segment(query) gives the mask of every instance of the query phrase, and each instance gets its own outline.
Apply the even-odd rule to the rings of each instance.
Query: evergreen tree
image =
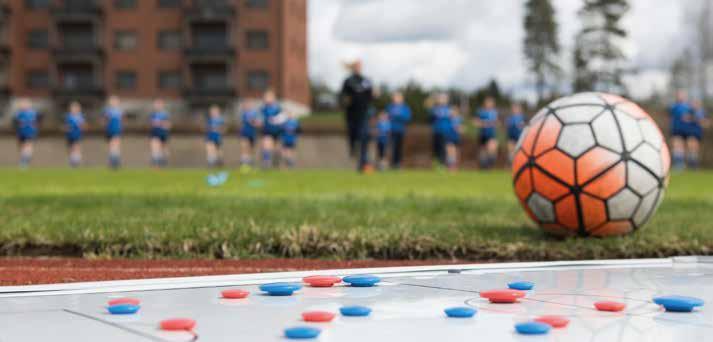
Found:
[[[525,32],[524,44],[524,54],[527,61],[530,72],[534,75],[538,101],[541,102],[545,95],[544,94],[548,81],[557,78],[561,71],[557,61],[560,48],[557,35],[558,31],[558,26],[556,22],[554,9],[549,0],[528,0],[525,4],[524,28]]]
[[[626,39],[627,33],[621,26],[621,19],[629,10],[628,0],[584,0],[584,5],[579,12],[579,16],[584,26],[576,36],[576,40],[574,56],[575,76],[573,86],[576,91],[594,90],[621,93],[626,91],[622,81],[622,74],[627,71],[625,64],[627,59],[620,46],[622,40]]]

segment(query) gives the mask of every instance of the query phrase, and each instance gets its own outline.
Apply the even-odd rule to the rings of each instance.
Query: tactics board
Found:
[[[316,326],[322,331],[316,341],[541,341],[701,341],[713,339],[713,259],[700,257],[662,259],[462,265],[279,273],[28,286],[0,287],[0,341],[168,341],[287,341],[283,330],[295,326]],[[342,284],[327,288],[304,287],[291,296],[277,297],[262,294],[258,285],[275,282],[301,282],[302,277],[319,274],[346,275],[366,273],[378,275],[383,280],[374,287],[352,287]],[[516,279],[533,282],[535,286],[518,304],[492,304],[479,296],[480,291],[503,288]],[[541,315],[562,315],[571,321],[566,328],[551,330],[547,335],[527,336],[518,334],[513,327],[516,323],[530,320]],[[689,313],[666,312],[652,301],[653,296],[670,294],[693,296],[703,299],[707,304]],[[141,311],[132,315],[112,315],[107,312],[107,300],[119,297],[132,297],[141,300]],[[159,330],[159,321],[176,317],[188,317],[198,322],[194,330],[197,337],[186,331],[171,332]],[[301,312],[323,310],[338,313],[330,323],[310,323],[302,321]],[[474,318],[447,318],[443,309],[453,306],[468,306],[478,309]],[[339,308],[346,305],[361,305],[373,309],[369,317],[346,317],[339,315]],[[627,304],[623,312],[600,312],[592,304],[603,299]],[[248,290],[251,294],[245,299],[221,299],[220,292],[226,288]]]

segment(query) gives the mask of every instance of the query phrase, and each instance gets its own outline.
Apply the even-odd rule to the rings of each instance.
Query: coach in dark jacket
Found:
[[[340,96],[342,105],[345,107],[349,147],[351,157],[356,156],[358,146],[359,155],[358,170],[363,171],[368,162],[369,124],[374,96],[374,90],[371,81],[361,75],[361,61],[356,61],[348,65],[351,75],[344,81]]]

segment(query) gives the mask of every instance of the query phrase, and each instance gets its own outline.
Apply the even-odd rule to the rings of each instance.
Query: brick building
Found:
[[[239,99],[256,98],[268,87],[274,89],[285,105],[295,111],[306,111],[310,98],[307,73],[306,28],[306,0],[0,0],[0,103],[6,115],[0,122],[6,123],[16,99],[30,97],[48,117],[58,117],[67,103],[75,99],[84,103],[87,112],[100,108],[108,95],[120,95],[130,120],[140,118],[148,112],[151,99],[158,97],[166,99],[172,111],[180,117],[191,118],[199,110],[214,102],[234,110]]]

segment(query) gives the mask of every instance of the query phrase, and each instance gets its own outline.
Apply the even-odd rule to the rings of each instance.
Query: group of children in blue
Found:
[[[433,155],[439,163],[451,169],[457,168],[462,140],[464,120],[458,107],[450,105],[448,94],[442,93],[436,95],[433,100],[428,100],[429,116],[432,132]],[[407,125],[412,117],[411,110],[405,102],[401,93],[395,92],[392,96],[392,100],[379,115],[375,126],[379,169],[383,169],[386,164],[386,155],[391,143],[392,167],[398,168],[403,155],[403,141]],[[479,128],[479,141],[482,148],[479,161],[481,168],[490,168],[494,166],[497,156],[497,130],[499,117],[493,98],[486,98],[481,108],[476,111],[473,117],[473,124]],[[513,105],[511,115],[505,120],[509,147],[513,149],[525,125],[525,117],[519,105]]]
[[[672,162],[672,166],[677,169],[682,169],[686,167],[693,168],[698,168],[700,161],[700,144],[703,134],[703,129],[708,123],[701,101],[689,101],[687,95],[683,90],[676,93],[676,101],[669,107],[669,111],[671,122]]]
[[[295,165],[295,150],[301,127],[296,116],[283,110],[272,91],[266,91],[262,105],[258,106],[256,102],[246,102],[240,118],[241,124],[238,133],[241,145],[241,164],[245,166],[253,166],[253,155],[258,133],[262,133],[262,157],[263,167],[272,167],[278,163],[276,151],[289,168]],[[33,155],[34,142],[38,137],[40,116],[29,100],[23,99],[18,102],[18,110],[15,114],[14,121],[20,152],[20,167],[28,167]],[[151,164],[156,167],[163,167],[167,165],[168,148],[171,126],[170,115],[166,108],[163,100],[158,99],[153,102],[153,110],[150,115],[150,130]],[[107,106],[103,109],[104,130],[109,146],[109,166],[118,169],[121,165],[121,139],[123,132],[123,122],[124,112],[121,108],[119,97],[111,96],[107,101]],[[70,103],[64,122],[64,130],[69,152],[69,165],[77,168],[82,163],[81,142],[87,127],[87,123],[80,104],[76,101]],[[221,108],[217,105],[212,105],[208,111],[205,123],[205,140],[208,166],[214,167],[222,165],[222,152],[223,136],[226,130],[226,122]]]

